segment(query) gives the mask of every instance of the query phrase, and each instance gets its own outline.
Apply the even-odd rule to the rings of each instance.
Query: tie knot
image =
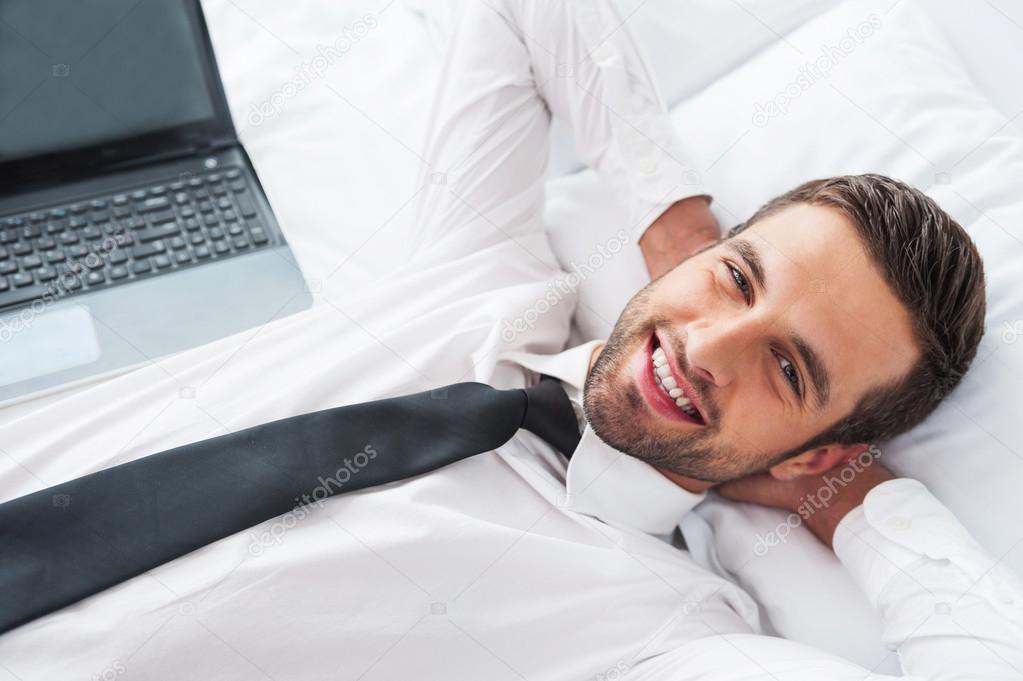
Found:
[[[543,374],[540,381],[534,385],[524,389],[527,399],[526,409],[521,426],[541,437],[567,457],[571,457],[581,438],[575,411],[561,382],[553,377]]]

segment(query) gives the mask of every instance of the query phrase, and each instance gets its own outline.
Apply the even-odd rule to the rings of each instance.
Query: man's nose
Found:
[[[750,314],[740,316],[693,322],[687,326],[685,347],[686,357],[692,372],[704,380],[720,388],[726,387],[745,371],[750,369],[756,355],[754,351],[765,331],[765,322]]]

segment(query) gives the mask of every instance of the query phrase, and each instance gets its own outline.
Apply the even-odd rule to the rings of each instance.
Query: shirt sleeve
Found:
[[[1023,585],[1006,565],[988,555],[949,511],[919,481],[896,478],[870,491],[863,504],[842,519],[834,535],[834,550],[867,598],[883,618],[883,642],[898,652],[905,675],[910,678],[977,681],[1023,678]]]
[[[555,116],[569,124],[580,159],[593,168],[626,208],[631,235],[638,241],[650,224],[675,202],[694,195],[712,199],[697,168],[689,163],[683,144],[676,133],[644,57],[626,22],[608,0],[576,0],[572,2],[552,2],[548,0],[519,0],[513,4],[529,52],[537,87]]]

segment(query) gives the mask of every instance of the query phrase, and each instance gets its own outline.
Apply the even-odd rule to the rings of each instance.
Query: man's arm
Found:
[[[947,509],[917,481],[897,478],[876,462],[861,468],[851,482],[840,487],[827,504],[807,516],[801,513],[808,528],[837,555],[882,618],[884,643],[897,652],[907,678],[973,681],[1023,679],[1023,584],[1007,567],[988,556]],[[806,507],[807,497],[827,486],[826,475],[783,481],[764,474],[722,485],[718,490],[724,497],[777,507],[794,512]]]
[[[638,242],[651,279],[655,279],[669,271],[685,259],[703,249],[716,243],[720,237],[720,228],[716,219],[709,208],[710,198],[703,196],[693,196],[678,201],[661,214],[645,231]]]

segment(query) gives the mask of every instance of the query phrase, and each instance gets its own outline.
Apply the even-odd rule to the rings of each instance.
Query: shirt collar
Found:
[[[705,497],[705,493],[692,493],[675,484],[650,465],[615,449],[601,440],[585,420],[582,409],[582,395],[592,353],[601,340],[594,340],[554,355],[542,355],[523,352],[509,352],[501,357],[533,371],[555,377],[562,381],[580,421],[582,437],[569,462],[566,475],[566,508],[595,517],[609,524],[632,527],[651,534],[664,535],[672,533],[684,515]]]

